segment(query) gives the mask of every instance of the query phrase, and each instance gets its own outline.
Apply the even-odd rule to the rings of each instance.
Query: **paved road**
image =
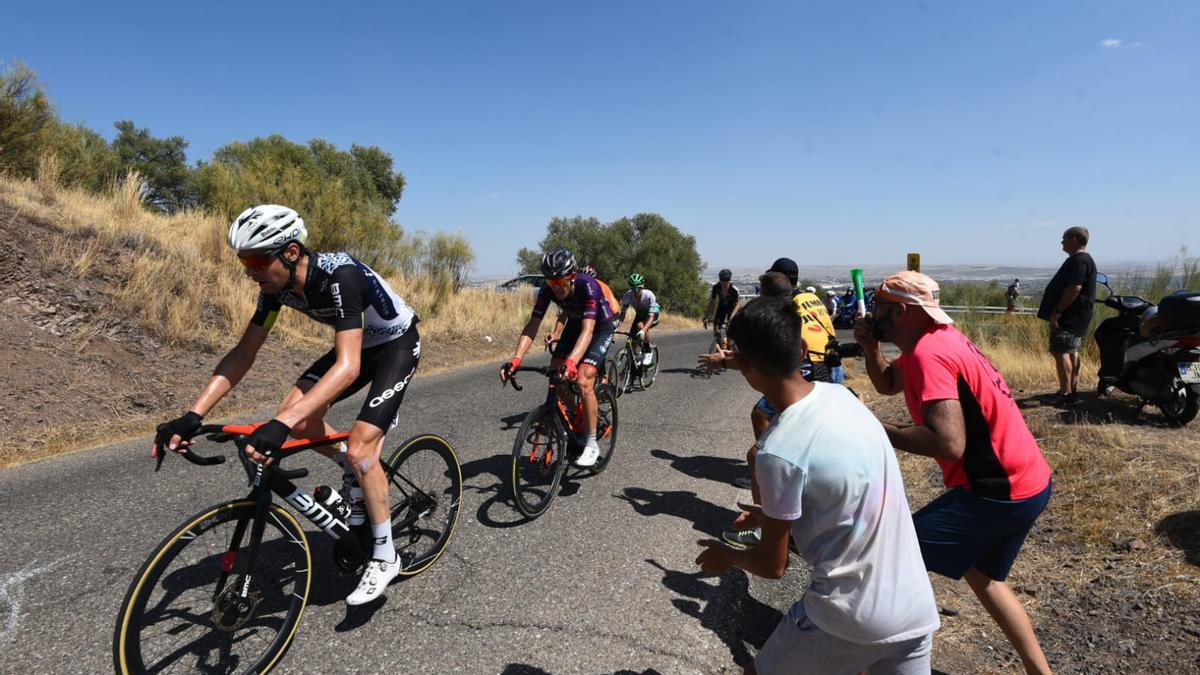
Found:
[[[620,435],[612,466],[602,475],[571,483],[542,518],[523,523],[503,490],[516,423],[545,395],[531,376],[523,393],[500,388],[491,365],[414,380],[394,440],[425,430],[444,434],[460,452],[466,479],[460,527],[445,556],[424,574],[393,584],[383,605],[349,612],[342,599],[355,582],[336,576],[320,533],[312,596],[297,638],[282,665],[281,672],[660,673],[731,672],[767,635],[804,586],[806,572],[796,564],[782,581],[764,581],[737,571],[718,576],[695,573],[696,539],[716,534],[735,516],[735,501],[747,494],[730,485],[750,440],[748,412],[756,396],[735,372],[703,380],[692,375],[693,356],[707,345],[705,333],[661,335],[662,371],[654,388],[620,398]],[[135,570],[161,538],[186,516],[245,491],[240,467],[234,462],[203,469],[172,458],[154,475],[145,439],[0,472],[0,673],[97,673],[111,670],[111,635],[116,611]],[[339,479],[333,465],[315,456],[300,463],[314,468],[306,486]],[[346,426],[360,405],[348,401],[333,411],[334,424]]]

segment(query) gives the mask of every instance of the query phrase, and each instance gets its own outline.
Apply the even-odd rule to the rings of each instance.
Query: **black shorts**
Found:
[[[726,309],[718,308],[715,314],[713,322],[714,328],[721,328],[726,324],[731,314],[731,311]]]
[[[420,352],[420,341],[417,329],[414,324],[403,336],[383,344],[362,350],[359,377],[335,399],[335,403],[352,396],[370,382],[371,386],[357,419],[375,425],[386,433],[397,424],[399,408],[409,383],[419,364]],[[311,365],[299,379],[298,383],[304,381],[317,382],[336,361],[336,350],[331,350]]]
[[[645,328],[645,324],[649,321],[651,314],[635,316],[631,324],[630,330],[629,332],[635,335],[641,330]],[[650,329],[659,324],[659,315],[654,315],[654,320],[650,325]]]
[[[579,365],[587,364],[598,371],[602,371],[608,349],[613,340],[613,334],[619,322],[619,318],[615,317],[609,321],[603,323],[597,322],[594,327],[592,338]],[[571,319],[565,325],[552,355],[556,359],[566,359],[574,349],[580,333],[582,320]]]

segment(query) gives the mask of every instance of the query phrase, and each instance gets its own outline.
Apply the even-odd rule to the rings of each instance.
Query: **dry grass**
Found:
[[[151,212],[142,207],[143,181],[135,172],[115,184],[106,196],[58,186],[61,167],[54,155],[43,158],[37,181],[0,177],[0,198],[35,220],[57,224],[68,234],[66,238],[49,238],[38,254],[47,265],[81,278],[93,271],[102,250],[122,250],[127,258],[120,266],[121,277],[113,293],[113,313],[136,317],[149,335],[172,346],[216,351],[230,346],[241,333],[254,308],[258,289],[231,260],[224,242],[226,220],[206,212],[190,211],[169,215]],[[488,289],[465,288],[456,292],[446,280],[422,275],[395,275],[387,280],[422,316],[422,333],[432,353],[439,351],[439,344],[450,345],[457,364],[495,357],[509,351],[529,312],[529,298],[523,294],[500,294]],[[276,338],[297,346],[322,347],[329,345],[329,329],[295,312],[282,312],[274,332]],[[664,329],[696,327],[695,320],[667,315],[662,318]]]

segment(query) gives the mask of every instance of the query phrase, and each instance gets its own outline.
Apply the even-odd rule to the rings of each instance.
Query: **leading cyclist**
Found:
[[[247,374],[284,304],[317,321],[335,327],[334,348],[309,366],[283,400],[274,418],[251,433],[245,453],[254,461],[268,463],[288,438],[316,438],[336,433],[324,418],[330,406],[370,384],[369,393],[350,432],[348,447],[315,449],[340,464],[346,477],[342,488],[352,506],[351,525],[361,527],[368,515],[374,542],[372,557],[354,591],[345,599],[348,605],[361,605],[378,598],[403,567],[393,544],[389,500],[389,484],[379,460],[385,433],[397,424],[400,403],[419,363],[420,349],[417,314],[371,268],[344,252],[326,253],[310,252],[305,246],[308,230],[296,211],[280,205],[261,205],[243,211],[229,227],[228,239],[248,277],[260,286],[257,308],[237,345],[219,362],[206,387],[186,414],[159,426],[152,451],[156,457],[167,449],[184,453],[205,416]]]
[[[566,320],[553,353],[551,367],[564,367],[566,377],[577,382],[583,398],[587,432],[583,451],[574,464],[583,467],[593,466],[599,457],[599,448],[596,437],[598,405],[595,393],[597,374],[601,369],[618,323],[611,294],[592,276],[576,272],[576,260],[567,248],[556,248],[543,255],[540,268],[547,282],[539,291],[530,317],[522,332],[512,359],[501,366],[500,377],[503,383],[517,370],[537,335],[540,324],[550,303],[556,304]]]

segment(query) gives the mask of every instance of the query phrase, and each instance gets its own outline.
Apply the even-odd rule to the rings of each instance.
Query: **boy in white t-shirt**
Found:
[[[933,594],[921,555],[896,458],[884,430],[872,413],[844,387],[805,380],[799,367],[805,355],[798,316],[790,300],[764,297],[749,303],[731,322],[727,334],[738,344],[742,376],[779,412],[762,436],[755,470],[763,504],[744,506],[735,528],[762,527],[762,543],[747,551],[734,550],[715,540],[704,540],[697,562],[704,571],[724,572],[735,566],[765,578],[782,578],[788,564],[788,535],[792,536],[801,555],[812,567],[812,582],[801,600],[795,603],[745,672],[750,673],[854,673],[869,669],[871,673],[929,674],[932,633],[940,626]]]

